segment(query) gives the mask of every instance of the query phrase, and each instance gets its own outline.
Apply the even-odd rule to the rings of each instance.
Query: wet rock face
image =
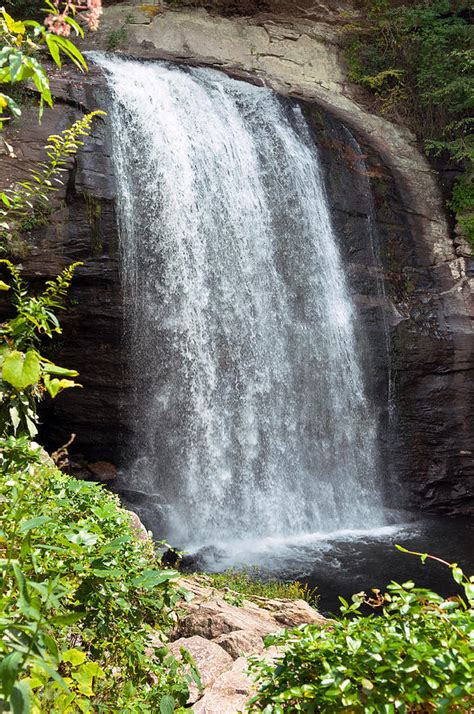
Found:
[[[301,102],[321,153],[334,220],[358,315],[358,346],[364,359],[368,392],[381,423],[381,471],[387,498],[392,505],[422,508],[446,513],[467,512],[472,507],[474,478],[472,431],[472,341],[467,312],[467,288],[461,259],[447,249],[435,254],[426,240],[432,229],[429,216],[418,215],[406,184],[357,127],[350,129],[361,147],[360,156],[342,123],[312,99]],[[70,390],[43,405],[43,438],[48,447],[55,449],[76,433],[75,447],[90,462],[108,460],[120,464],[121,449],[137,428],[126,406],[130,390],[123,339],[123,311],[120,280],[114,180],[110,159],[111,150],[106,122],[97,121],[92,135],[71,167],[68,183],[59,197],[61,202],[48,227],[32,229],[26,237],[28,248],[21,260],[26,278],[39,284],[73,261],[85,262],[78,270],[62,320],[64,333],[51,347],[50,356],[59,363],[79,369],[84,389]],[[101,75],[93,71],[84,84],[66,73],[53,82],[58,101],[54,110],[46,112],[40,127],[34,110],[26,110],[21,123],[14,124],[5,136],[20,160],[12,158],[6,146],[0,147],[0,176],[21,180],[31,163],[41,157],[41,148],[47,136],[66,127],[80,114],[77,105],[89,110],[107,104]],[[361,166],[366,163],[369,180]]]
[[[24,277],[34,286],[40,286],[71,262],[82,261],[84,265],[77,269],[67,301],[67,310],[60,315],[63,333],[50,344],[44,343],[44,354],[60,364],[78,369],[83,389],[74,389],[44,403],[41,410],[43,424],[41,437],[48,448],[56,449],[67,441],[73,432],[77,436],[70,450],[84,453],[90,461],[107,459],[114,460],[120,436],[127,427],[121,420],[123,409],[125,371],[122,344],[122,306],[118,267],[118,246],[113,185],[109,159],[110,153],[104,122],[98,120],[94,126],[93,133],[71,166],[67,182],[55,196],[55,208],[48,226],[35,228],[25,234],[23,244],[13,259],[21,264]],[[102,98],[95,95],[91,87],[77,89],[76,84],[69,86],[67,75],[56,91],[65,95],[72,106],[59,100],[53,110],[46,110],[40,126],[36,109],[24,109],[21,122],[13,124],[4,135],[15,156],[11,156],[6,144],[0,145],[0,174],[2,187],[6,182],[24,179],[34,162],[44,157],[43,147],[49,135],[65,129],[82,114],[74,105],[79,97],[90,110],[101,105]],[[2,315],[7,314],[8,304],[4,298],[1,309]]]
[[[393,174],[361,134],[353,131],[353,137],[360,145],[360,155],[345,127],[312,104],[305,108],[323,161],[333,217],[358,315],[358,345],[365,369],[367,390],[380,422],[381,478],[387,502],[394,507],[411,507],[448,514],[472,513],[474,501],[473,366],[473,335],[469,315],[470,296],[468,283],[456,269],[457,259],[437,261],[430,256],[419,232],[414,229],[412,212],[405,203]]]

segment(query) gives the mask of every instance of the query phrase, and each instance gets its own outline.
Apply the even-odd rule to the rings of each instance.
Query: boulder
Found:
[[[95,480],[102,482],[110,481],[114,480],[117,476],[117,470],[115,466],[111,463],[107,461],[98,461],[93,463],[89,463],[87,466],[88,469],[92,474]]]
[[[248,699],[255,693],[255,686],[247,673],[248,663],[246,657],[240,657],[233,663],[232,667],[219,676],[211,686],[207,688],[203,696],[193,707],[194,714],[234,714],[243,710]],[[278,650],[274,646],[265,651],[264,660],[273,661],[278,654]]]
[[[138,540],[145,541],[151,541],[151,537],[148,531],[141,521],[139,517],[135,512],[131,511],[127,511],[129,515],[131,526],[134,533]]]
[[[245,600],[243,607],[235,607],[219,597],[205,602],[201,602],[194,600],[186,607],[187,614],[179,621],[175,635],[182,637],[189,637],[193,635],[198,635],[207,639],[215,639],[222,635],[236,631],[249,631],[261,637],[276,631],[281,627],[270,613]]]
[[[192,656],[199,671],[203,687],[207,689],[221,674],[232,666],[233,662],[232,658],[224,649],[214,642],[205,639],[199,636],[193,636],[188,638],[181,638],[173,642],[169,647],[170,652],[179,660],[181,657],[181,648],[186,649]],[[200,695],[200,691],[195,683],[191,683],[188,703],[191,704],[197,701]]]
[[[222,635],[213,641],[223,648],[234,660],[246,655],[262,654],[264,648],[263,638],[258,634],[251,631],[243,630],[239,630]]]
[[[284,627],[289,628],[311,623],[323,625],[328,621],[304,600],[271,599],[256,597],[252,601],[244,599],[241,606],[233,605],[225,600],[221,591],[209,586],[205,575],[191,578],[182,578],[179,583],[194,595],[192,601],[183,605],[185,612],[174,633],[175,637],[188,637],[196,635],[215,640],[230,633],[245,632],[261,638]],[[239,637],[230,638],[237,641]]]
[[[180,618],[171,637],[173,641],[169,647],[172,654],[179,659],[183,646],[194,659],[202,680],[203,691],[192,683],[188,702],[196,714],[235,714],[243,709],[246,702],[253,694],[253,685],[246,672],[248,663],[246,658],[250,655],[259,655],[267,661],[273,661],[280,651],[275,647],[264,648],[264,637],[281,629],[283,625],[289,628],[310,622],[324,626],[328,621],[304,601],[255,598],[255,602],[243,599],[235,606],[224,599],[225,593],[212,587],[212,580],[204,576],[180,578],[179,585],[193,595],[192,601],[180,603]],[[150,646],[162,646],[161,633],[157,633],[150,641]]]
[[[247,661],[243,656],[234,662],[231,668],[219,676],[211,686],[207,688],[204,695],[193,707],[194,714],[235,714],[239,711],[243,711],[246,701],[252,696],[252,682],[246,673]]]
[[[323,625],[327,620],[304,600],[285,600],[267,600],[261,606],[269,610],[275,620],[281,627],[290,628],[305,624],[313,623]]]

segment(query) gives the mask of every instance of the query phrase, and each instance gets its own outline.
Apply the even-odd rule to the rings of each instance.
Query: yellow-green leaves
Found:
[[[392,714],[396,712],[435,711],[440,712],[471,711],[474,694],[472,675],[472,642],[474,635],[473,609],[462,596],[453,596],[447,599],[430,590],[418,588],[411,581],[401,584],[392,582],[384,593],[377,589],[372,590],[373,596],[358,593],[352,597],[353,605],[341,598],[343,616],[330,620],[327,627],[311,624],[269,636],[265,640],[266,646],[279,645],[281,654],[274,664],[251,657],[250,669],[258,683],[258,693],[247,705],[247,712],[278,714],[286,712],[340,712],[345,711],[363,714]],[[426,553],[414,553],[426,561],[435,560],[450,568],[455,582],[463,586],[468,600],[470,587],[474,585],[474,576],[467,578],[457,565]],[[365,615],[361,610],[362,605],[380,608],[379,616]],[[400,552],[412,553],[398,545]]]
[[[32,438],[37,434],[37,420],[36,403],[47,392],[53,399],[64,389],[81,386],[72,379],[79,375],[76,370],[60,367],[41,355],[38,350],[41,338],[52,338],[55,333],[60,333],[61,329],[55,311],[63,307],[63,302],[71,282],[76,264],[69,266],[56,278],[48,281],[43,292],[38,295],[30,295],[18,269],[9,260],[1,259],[0,264],[9,270],[11,286],[0,280],[0,290],[11,289],[16,315],[7,322],[0,324],[0,434],[4,436],[8,434],[18,435],[27,434]]]
[[[16,35],[23,35],[26,30],[25,24],[20,21],[15,21],[7,12],[4,8],[1,8],[0,12],[3,17],[4,22],[8,31],[9,32]]]
[[[2,380],[7,382],[13,386],[16,390],[23,390],[39,382],[41,374],[40,361],[38,353],[34,350],[29,350],[25,353],[15,350],[5,357],[2,368]]]
[[[76,377],[79,373],[75,370],[63,368],[48,361],[42,363],[43,377],[44,385],[52,398],[56,397],[58,393],[68,388],[81,387],[82,385],[67,378],[70,377]]]
[[[74,666],[80,665],[85,661],[87,656],[85,652],[74,648],[72,648],[65,651],[62,656],[62,661],[68,663],[72,664]]]
[[[29,80],[33,82],[39,94],[40,104],[40,118],[42,113],[44,102],[52,107],[52,99],[49,80],[48,76],[42,64],[33,56],[42,46],[47,48],[51,57],[57,66],[61,67],[63,57],[69,58],[77,68],[83,71],[87,71],[87,65],[84,57],[72,41],[63,36],[49,31],[43,24],[33,20],[17,21],[7,13],[6,9],[0,8],[0,83],[11,84]],[[21,111],[17,104],[7,95],[0,93],[0,129],[8,116],[3,115],[3,110],[8,109],[12,115],[20,115]],[[79,24],[65,12],[63,22],[72,27],[77,35],[83,36],[83,31]],[[59,15],[58,8],[53,5],[52,10],[54,14]]]
[[[59,379],[55,378],[51,379],[47,374],[44,378],[44,384],[48,392],[52,398],[56,398],[57,394],[64,390],[64,389],[76,387],[81,387],[82,385],[71,380],[65,379]]]
[[[179,662],[163,647],[158,647],[150,654],[150,633],[157,633],[162,641],[166,641],[166,633],[175,623],[174,611],[184,594],[176,584],[177,572],[163,570],[152,544],[137,539],[132,530],[128,513],[120,508],[117,497],[93,483],[75,480],[42,459],[40,449],[33,449],[27,437],[0,439],[0,536],[4,554],[0,608],[0,698],[12,712],[20,712],[18,688],[24,686],[25,701],[31,699],[31,712],[126,712],[130,714],[184,712],[191,680],[200,684],[194,662],[184,650]]]
[[[97,116],[104,116],[105,112],[97,110],[86,115],[64,130],[61,134],[49,136],[45,148],[47,152],[47,160],[37,164],[23,181],[12,188],[0,193],[0,234],[5,242],[11,236],[16,236],[20,235],[27,222],[31,221],[32,211],[43,211],[47,213],[51,212],[50,197],[63,182],[63,177],[67,171],[72,157],[84,143],[84,137],[90,133],[93,122]],[[45,78],[38,75],[36,80],[45,88],[44,82]],[[0,74],[1,70],[1,49],[0,51]],[[44,99],[48,101],[49,94]]]

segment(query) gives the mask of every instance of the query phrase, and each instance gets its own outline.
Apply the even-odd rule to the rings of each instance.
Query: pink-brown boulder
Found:
[[[248,665],[247,661],[243,656],[234,662],[232,667],[219,676],[211,686],[207,688],[202,698],[193,705],[193,714],[236,714],[236,712],[243,711],[246,702],[252,696],[253,690],[253,686],[251,680],[245,672]]]
[[[169,650],[177,659],[181,659],[181,648],[185,649],[192,655],[200,675],[203,687],[207,689],[224,671],[229,669],[233,663],[233,659],[224,649],[214,642],[205,639],[199,636],[194,636],[187,638],[180,638],[169,645]],[[188,701],[189,704],[195,703],[201,694],[197,686],[193,681],[190,686],[190,695]]]
[[[264,651],[264,647],[263,638],[256,633],[246,630],[235,631],[222,635],[213,641],[220,645],[233,659],[237,659],[241,656],[259,654]]]

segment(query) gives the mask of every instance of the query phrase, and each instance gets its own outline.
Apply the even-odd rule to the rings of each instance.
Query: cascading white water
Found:
[[[159,531],[180,546],[271,534],[283,536],[342,528],[367,528],[384,523],[376,481],[376,426],[366,399],[353,331],[354,316],[332,227],[316,149],[300,108],[267,90],[234,80],[212,70],[182,68],[94,55],[93,60],[105,68],[112,97],[110,116],[117,183],[127,339],[131,371],[136,393],[129,403],[137,439],[127,447],[128,463],[125,474],[128,485],[159,497],[161,504]]]

